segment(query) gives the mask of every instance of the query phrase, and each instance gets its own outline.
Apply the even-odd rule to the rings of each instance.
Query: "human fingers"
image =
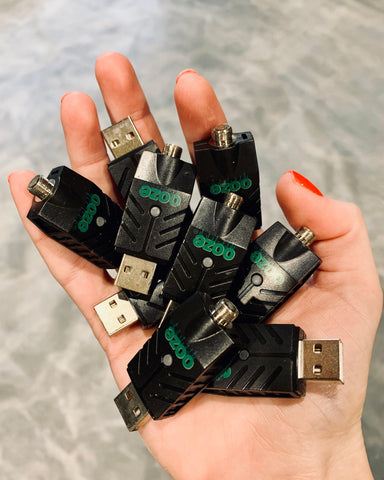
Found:
[[[194,158],[193,149],[193,142],[210,137],[211,129],[216,125],[226,122],[226,118],[221,106],[212,87],[206,79],[193,70],[189,69],[180,73],[177,78],[174,93],[175,102],[180,122],[192,160]]]
[[[160,132],[152,115],[148,104],[133,67],[127,58],[120,54],[113,52],[108,52],[99,56],[96,61],[95,72],[98,83],[107,109],[111,120],[112,124],[117,122],[129,116],[131,117],[141,137],[145,143],[151,140],[155,141],[161,150],[164,144]]]
[[[61,119],[68,153],[72,168],[77,172],[93,182],[115,201],[119,198],[115,193],[115,188],[108,172],[107,165],[109,161],[104,142],[102,138],[96,107],[91,98],[86,94],[79,92],[70,92],[62,97],[61,108]]]

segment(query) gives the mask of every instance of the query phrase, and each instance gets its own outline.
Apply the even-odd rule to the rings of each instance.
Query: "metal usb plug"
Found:
[[[337,382],[344,383],[343,372],[343,345],[340,339],[330,340],[309,340],[305,339],[298,342],[298,378],[313,381],[318,381]]]
[[[157,264],[147,260],[124,254],[115,280],[115,285],[122,288],[147,295],[151,287]]]
[[[126,292],[122,290],[111,296],[93,307],[109,336],[110,336],[131,324],[139,320],[139,317]]]
[[[120,393],[114,400],[117,407],[129,431],[137,430],[139,426],[146,422],[150,417],[147,409],[140,398],[135,388],[131,382]]]
[[[127,153],[128,153],[137,148],[144,145],[144,144],[130,116],[113,125],[101,131],[103,136],[103,137],[115,159],[120,157]]]

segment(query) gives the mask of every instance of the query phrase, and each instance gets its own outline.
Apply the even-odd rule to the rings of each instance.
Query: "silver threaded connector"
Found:
[[[30,193],[35,196],[42,200],[46,199],[53,195],[54,191],[54,185],[49,180],[44,177],[40,175],[36,175],[29,183],[27,188]]]
[[[229,300],[224,298],[217,302],[211,314],[212,319],[219,325],[223,327],[227,326],[235,320],[239,314],[237,307]]]
[[[212,128],[211,135],[212,140],[215,146],[220,148],[224,148],[228,147],[233,144],[232,129],[230,125],[226,124],[219,124]]]
[[[301,241],[304,246],[308,246],[312,244],[316,238],[314,234],[309,228],[305,227],[301,227],[295,232],[295,236]]]
[[[174,158],[180,159],[181,157],[182,152],[182,148],[174,144],[166,144],[163,149],[163,154]]]

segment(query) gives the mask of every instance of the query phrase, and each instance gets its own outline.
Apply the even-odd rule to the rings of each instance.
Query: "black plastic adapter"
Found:
[[[236,307],[224,298],[214,305],[208,295],[199,292],[192,296],[184,303],[180,305],[167,316],[152,336],[129,363],[127,369],[131,382],[118,396],[115,401],[129,429],[134,431],[148,412],[153,419],[161,419],[173,415],[215,378],[235,354],[239,346],[237,337],[232,336],[228,327],[238,314]]]
[[[202,197],[170,271],[165,281],[163,291],[163,296],[180,303],[196,291],[203,291],[208,293],[214,300],[226,296],[241,263],[246,253],[254,230],[256,219],[243,213],[239,208],[242,198],[232,193],[226,196],[225,204],[205,197]]]
[[[191,213],[189,205],[195,178],[195,167],[191,164],[180,160],[181,148],[174,145],[167,145],[162,154],[145,151],[142,155],[131,186],[120,226],[115,243],[116,250],[125,254],[115,284],[125,289],[147,294],[153,279],[160,277],[155,272],[157,265],[168,266],[173,259],[191,217]]]
[[[121,253],[117,253],[114,248],[114,243],[122,217],[122,209],[107,196],[91,181],[65,166],[60,166],[52,169],[47,178],[38,175],[31,180],[27,190],[35,196],[27,216],[37,227],[50,237],[88,260],[101,268],[115,268],[119,266],[122,257]]]
[[[341,341],[337,339],[320,339],[316,340],[306,339],[304,331],[300,327],[290,324],[277,324],[261,325],[236,322],[233,327],[247,342],[246,346],[239,349],[237,354],[229,364],[203,392],[225,395],[246,396],[289,397],[298,398],[306,394],[306,381],[336,382],[343,383],[343,346]]]
[[[141,156],[144,151],[149,151],[155,153],[161,153],[159,148],[153,140],[152,140],[142,146],[137,148],[132,151],[125,154],[121,157],[115,159],[108,163],[108,169],[112,178],[123,198],[126,203],[129,191]]]
[[[297,290],[298,290],[320,265],[321,261],[308,247],[315,238],[314,234],[306,227],[302,227],[294,234],[277,221],[255,240],[251,244],[247,255],[240,268],[232,289],[228,296],[237,306],[241,314],[241,320],[256,323],[263,322]]]
[[[256,218],[256,228],[260,228],[262,222],[260,201],[259,170],[254,140],[251,132],[245,132],[233,133],[231,127],[225,123],[212,128],[212,137],[194,143],[195,162],[197,169],[197,179],[202,195],[217,201],[223,201],[225,194],[232,192],[237,194],[243,198],[242,211]]]
[[[149,300],[136,292],[128,292],[130,300],[136,311],[139,317],[139,320],[144,328],[149,328],[159,324],[165,312],[168,303],[163,294],[163,288],[164,282],[160,280],[157,283],[150,293]]]
[[[284,325],[259,325],[242,323],[233,326],[247,341],[246,347],[240,349],[233,360],[205,390],[205,392],[226,395],[233,395],[256,396],[260,395],[298,398],[305,394],[306,382],[298,377],[298,367],[297,363],[299,342],[306,336],[300,328],[290,324]]]
[[[114,158],[108,165],[109,172],[112,178],[123,198],[126,201],[136,169],[142,153],[145,151],[150,151],[156,153],[161,153],[155,142],[152,140],[144,144],[131,118],[132,117],[128,117],[120,121],[103,130],[102,135]]]

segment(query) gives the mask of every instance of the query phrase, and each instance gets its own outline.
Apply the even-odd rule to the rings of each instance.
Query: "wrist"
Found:
[[[257,435],[257,447],[249,451],[250,457],[242,462],[250,468],[244,473],[243,478],[253,478],[258,471],[261,479],[276,480],[334,480],[374,480],[368,461],[360,420],[345,430],[329,428],[330,419],[324,418],[323,425],[328,424],[327,432],[322,432],[313,425],[311,431],[305,427],[301,432],[295,431],[292,436],[289,431],[279,434],[276,430],[276,435],[273,441],[269,438],[267,443],[263,435]],[[220,478],[234,478],[224,475]]]
[[[333,432],[333,436],[326,436],[314,442],[307,436],[297,443],[294,455],[285,459],[286,463],[278,462],[284,465],[285,474],[281,471],[277,472],[272,478],[280,478],[296,480],[300,479],[307,480],[373,480],[373,476],[369,464],[366,451],[360,422],[347,432]]]
[[[362,432],[361,423],[351,432],[342,439],[334,438],[327,450],[324,451],[324,454],[329,460],[325,462],[326,470],[323,477],[319,477],[319,480],[373,480],[373,476],[369,464]]]

